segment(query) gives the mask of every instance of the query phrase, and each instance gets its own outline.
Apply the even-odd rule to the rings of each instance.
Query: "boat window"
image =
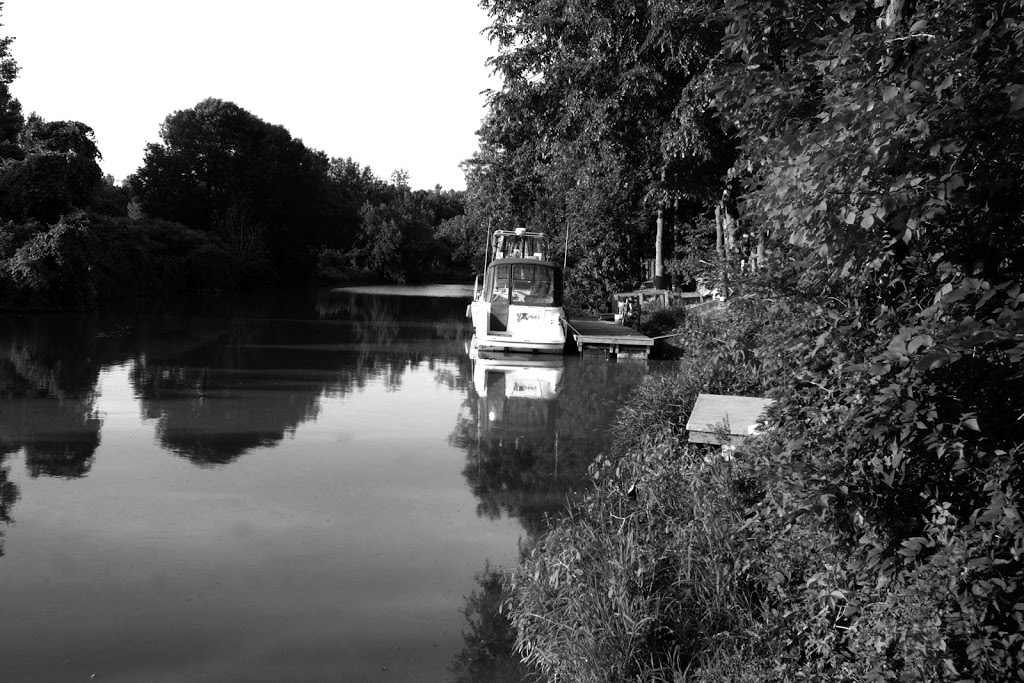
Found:
[[[526,264],[515,264],[513,268],[512,303],[543,306],[551,306],[556,305],[556,278],[554,269],[549,266]]]
[[[493,286],[490,299],[491,303],[507,303],[509,299],[509,275],[510,267],[507,265],[498,265],[493,270]]]

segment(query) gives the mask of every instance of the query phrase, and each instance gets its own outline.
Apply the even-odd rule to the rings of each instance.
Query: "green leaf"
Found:
[[[1012,113],[1016,112],[1024,108],[1024,86],[1015,84],[1009,85],[1004,89],[1011,101],[1009,112]]]
[[[927,348],[933,346],[934,342],[932,336],[925,334],[914,336],[914,338],[907,344],[907,349],[908,353],[912,354],[923,347]]]

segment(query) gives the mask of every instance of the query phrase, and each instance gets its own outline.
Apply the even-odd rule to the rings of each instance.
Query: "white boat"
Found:
[[[549,259],[546,235],[519,229],[514,231],[495,230],[488,248],[489,261],[482,277],[478,276],[475,283],[473,300],[466,312],[473,324],[477,348],[486,351],[549,353],[562,353],[565,345],[566,331],[562,301],[563,287],[561,266]]]

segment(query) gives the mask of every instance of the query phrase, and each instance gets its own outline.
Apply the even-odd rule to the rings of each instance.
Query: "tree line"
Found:
[[[79,121],[47,121],[35,113],[24,116],[20,102],[9,91],[19,69],[11,53],[12,37],[0,39],[0,307],[43,309],[82,309],[119,297],[219,291],[259,287],[307,287],[320,282],[399,282],[446,279],[467,280],[471,271],[463,242],[467,241],[463,191],[410,189],[407,174],[397,170],[387,182],[350,158],[333,158],[306,146],[283,126],[271,124],[233,103],[213,98],[168,115],[160,127],[160,142],[147,144],[141,167],[120,185],[100,170],[101,154],[92,128]]]

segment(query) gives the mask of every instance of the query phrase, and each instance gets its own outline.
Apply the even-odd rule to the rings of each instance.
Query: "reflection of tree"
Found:
[[[239,305],[230,315],[213,318],[170,318],[162,320],[158,335],[149,340],[131,375],[145,418],[156,420],[158,437],[162,446],[203,466],[227,465],[254,448],[272,446],[318,413],[321,395],[344,395],[375,380],[397,388],[408,368],[461,357],[466,330],[464,301],[341,293],[324,294],[298,317],[293,306],[278,307],[268,302]],[[450,339],[439,335],[439,330],[450,333]]]
[[[266,373],[280,363],[255,349],[248,358],[240,349],[221,346],[207,349],[212,359],[219,353],[232,357],[232,366],[185,367],[146,362],[137,363],[132,373],[132,383],[141,399],[144,418],[156,420],[158,440],[166,448],[202,466],[229,464],[249,450],[278,443],[301,423],[315,418],[319,410],[319,398],[326,382],[318,377],[305,380],[297,378],[287,383],[276,381]],[[190,363],[194,363],[197,350],[193,349]]]
[[[547,530],[549,517],[562,511],[569,496],[577,494],[585,483],[587,470],[596,455],[604,449],[608,426],[624,394],[638,384],[646,372],[645,364],[595,362],[575,357],[565,358],[565,368],[557,398],[542,399],[506,396],[500,381],[489,371],[485,397],[472,390],[450,438],[453,444],[466,451],[466,464],[463,474],[478,500],[478,514],[494,518],[504,513],[518,518],[532,538]]]
[[[320,395],[345,395],[375,380],[397,388],[408,369],[426,364],[442,383],[457,387],[467,373],[452,370],[465,367],[464,347],[471,333],[465,317],[465,300],[347,294],[265,296],[251,300],[200,298],[183,305],[172,302],[149,305],[143,314],[0,317],[0,454],[24,451],[31,475],[78,477],[88,472],[100,440],[101,421],[95,410],[96,385],[102,368],[132,362],[131,378],[144,415],[156,421],[161,445],[206,466],[230,462],[253,448],[272,445],[318,413]]]
[[[427,362],[431,368],[439,361],[445,364],[465,360],[465,348],[473,332],[465,315],[467,300],[459,298],[370,294],[342,290],[322,293],[317,302],[317,316],[324,321],[342,321],[351,326],[351,343],[356,353],[355,374],[357,381],[364,382],[369,378],[383,378],[388,386],[398,388],[406,370]],[[437,372],[438,382],[450,383],[452,379],[443,369]]]
[[[523,664],[514,651],[515,635],[510,620],[499,610],[505,597],[500,572],[487,565],[482,573],[476,574],[477,588],[466,599],[466,606],[463,611],[470,629],[463,633],[465,643],[462,651],[457,654],[449,667],[451,683],[518,683],[524,681],[540,681],[540,672]]]
[[[0,444],[0,556],[3,556],[3,527],[12,521],[10,511],[19,496],[19,492],[18,488],[14,483],[9,481],[9,468],[3,466],[5,457],[10,453],[4,451],[4,447]]]
[[[33,478],[41,475],[71,478],[83,476],[89,471],[100,439],[101,420],[95,415],[94,394],[100,367],[96,357],[97,319],[78,316],[11,318],[0,323],[0,453],[12,453],[24,449],[28,471]]]

